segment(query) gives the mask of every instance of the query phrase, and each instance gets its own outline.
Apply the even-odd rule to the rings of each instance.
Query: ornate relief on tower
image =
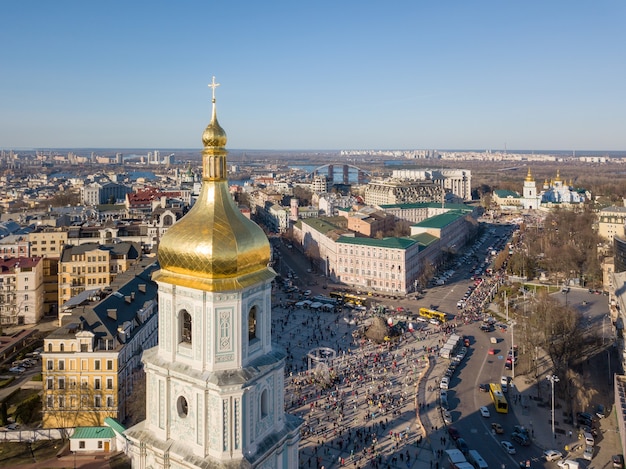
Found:
[[[195,394],[196,406],[195,404],[196,412],[196,443],[201,446],[203,441],[204,420],[205,414],[204,412],[202,395],[198,393]]]
[[[222,402],[222,408],[223,430],[223,440],[222,444],[223,446],[222,451],[228,451],[229,447],[228,448],[229,434],[230,425],[229,406],[229,399],[224,399]]]
[[[219,354],[233,351],[233,326],[232,322],[233,316],[233,308],[220,308],[216,310],[217,314],[217,322],[218,320],[217,331],[218,338],[217,349]]]
[[[241,446],[241,426],[240,422],[241,412],[240,410],[241,406],[241,398],[235,398],[234,401],[234,449],[240,450]]]
[[[164,316],[165,324],[164,330],[159,330],[159,342],[166,351],[171,352],[171,339],[167,334],[171,334],[172,328],[171,318],[172,304],[171,299],[168,298],[161,301],[159,305],[159,314]]]
[[[220,423],[220,400],[219,396],[211,394],[209,397],[209,406],[207,428],[217,428]],[[219,449],[219,432],[215,431],[209,431],[209,444],[210,448],[215,449]]]

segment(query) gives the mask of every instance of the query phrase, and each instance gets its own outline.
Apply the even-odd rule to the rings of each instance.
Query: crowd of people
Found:
[[[426,403],[418,402],[416,385],[429,360],[435,357],[440,339],[455,331],[453,325],[436,326],[430,325],[411,331],[407,330],[392,342],[375,343],[366,339],[352,337],[353,330],[376,313],[372,310],[361,316],[345,308],[341,314],[320,312],[313,314],[308,310],[278,301],[274,309],[272,324],[274,336],[287,350],[285,405],[287,411],[302,418],[300,453],[300,466],[317,469],[333,467],[373,468],[410,467],[425,448],[421,443],[425,435],[416,424],[415,414]],[[311,360],[310,350],[317,347],[328,347],[336,351],[332,361]]]

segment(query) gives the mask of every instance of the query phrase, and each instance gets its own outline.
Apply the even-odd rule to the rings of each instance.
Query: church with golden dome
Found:
[[[146,374],[146,420],[126,430],[132,466],[139,468],[297,468],[300,419],[284,412],[284,380],[285,352],[271,342],[271,283],[276,273],[269,267],[270,249],[268,239],[259,226],[242,215],[229,194],[226,172],[226,133],[218,123],[215,96],[216,83],[213,78],[212,117],[202,136],[202,190],[192,209],[164,235],[158,248],[159,270],[152,275],[158,286],[159,316],[158,346],[144,352],[143,361]]]

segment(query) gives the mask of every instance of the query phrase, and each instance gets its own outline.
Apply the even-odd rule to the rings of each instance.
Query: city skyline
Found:
[[[379,2],[294,4],[282,1],[260,4],[245,1],[213,5],[195,1],[172,4],[165,2],[110,2],[99,4],[70,1],[60,4],[11,2],[3,6],[4,48],[0,49],[4,72],[0,77],[0,100],[4,108],[0,122],[0,148],[201,148],[199,121],[209,123],[212,75],[222,85],[216,90],[220,123],[229,130],[228,148],[280,150],[455,148],[460,149],[543,149],[617,151],[626,149],[623,131],[626,121],[620,105],[626,100],[626,90],[621,83],[626,67],[621,48],[626,39],[622,26],[626,5],[615,0],[591,5],[559,1],[552,2],[447,4],[400,1],[388,6]]]

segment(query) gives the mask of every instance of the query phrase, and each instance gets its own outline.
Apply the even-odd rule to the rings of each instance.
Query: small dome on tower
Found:
[[[212,120],[203,133],[203,177],[200,195],[191,210],[165,233],[158,247],[158,258],[161,269],[153,275],[155,280],[210,291],[221,291],[235,289],[245,285],[273,278],[275,274],[268,266],[270,259],[270,249],[268,240],[262,229],[255,223],[243,216],[231,197],[226,176],[226,133],[217,122],[214,96]],[[219,85],[212,83],[213,90]]]

